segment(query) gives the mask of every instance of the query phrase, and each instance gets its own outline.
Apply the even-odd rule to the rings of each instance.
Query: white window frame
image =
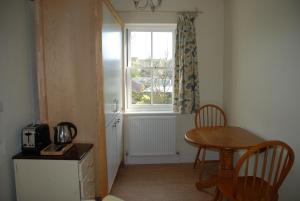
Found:
[[[175,38],[176,24],[126,24],[125,27],[125,41],[124,39],[126,49],[125,54],[125,73],[126,91],[125,89],[126,112],[173,112],[173,103],[174,89],[173,87],[172,98],[172,103],[170,104],[130,104],[132,103],[131,86],[131,77],[129,68],[131,68],[130,65],[130,57],[131,59],[130,50],[130,43],[131,45],[130,37],[130,33],[133,32],[172,32],[173,46],[172,50],[173,60],[173,70],[172,83],[174,83],[174,77],[175,55]]]

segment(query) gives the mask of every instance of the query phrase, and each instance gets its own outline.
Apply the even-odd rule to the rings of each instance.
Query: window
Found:
[[[127,85],[126,89],[127,99],[127,111],[172,111],[173,103],[173,86],[174,64],[174,57],[175,25],[153,26],[127,26],[127,58],[126,73]]]

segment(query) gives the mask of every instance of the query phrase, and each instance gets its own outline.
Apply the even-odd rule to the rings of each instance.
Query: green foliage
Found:
[[[132,104],[151,104],[151,94],[150,92],[146,93],[140,92],[132,92]]]
[[[160,93],[153,93],[153,103],[156,104],[171,104],[172,102],[172,93],[170,92],[164,93],[158,92]]]
[[[173,74],[172,65],[172,60],[167,60],[167,58],[163,59],[150,59],[140,60],[134,57],[131,60],[132,67],[131,72],[131,77],[134,81],[137,86],[132,88],[132,104],[151,104],[151,90],[153,99],[152,102],[154,104],[172,104],[172,92],[169,90],[172,89],[172,82],[171,84]]]

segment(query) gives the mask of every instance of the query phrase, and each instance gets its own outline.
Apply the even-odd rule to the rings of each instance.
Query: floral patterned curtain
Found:
[[[195,28],[194,23],[195,15],[189,14],[183,14],[178,17],[177,26],[176,41],[175,64],[174,92],[174,104],[173,108],[174,112],[187,113],[191,113],[197,110],[199,106],[199,90],[198,71],[197,52],[196,39]]]

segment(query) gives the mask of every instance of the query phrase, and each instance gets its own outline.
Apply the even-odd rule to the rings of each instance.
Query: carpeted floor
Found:
[[[210,201],[213,197],[214,189],[208,189],[208,192],[201,192],[196,189],[195,184],[199,175],[199,169],[193,169],[193,164],[174,164],[170,165],[133,165],[120,168],[116,179],[112,189],[111,194],[119,197],[127,201]]]

